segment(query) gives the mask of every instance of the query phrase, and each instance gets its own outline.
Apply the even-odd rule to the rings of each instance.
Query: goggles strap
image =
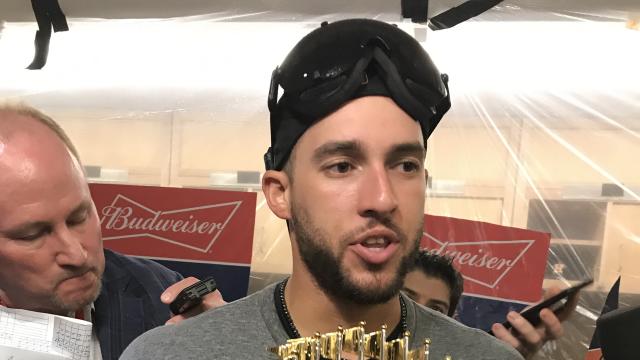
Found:
[[[383,51],[375,47],[374,52],[374,58],[383,71],[384,81],[395,100],[404,105],[403,107],[408,108],[412,112],[423,107],[408,90],[395,65]]]

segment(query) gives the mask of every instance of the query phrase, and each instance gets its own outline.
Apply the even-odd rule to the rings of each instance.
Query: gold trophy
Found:
[[[341,360],[348,354],[358,360],[429,360],[429,353],[430,339],[425,339],[424,344],[419,349],[409,350],[409,331],[405,332],[402,338],[386,342],[387,329],[384,324],[378,332],[365,333],[364,322],[360,322],[359,326],[346,329],[339,327],[337,331],[323,334],[317,333],[312,337],[305,337],[288,340],[286,344],[268,349],[282,360]],[[451,360],[451,357],[447,355],[446,359]]]

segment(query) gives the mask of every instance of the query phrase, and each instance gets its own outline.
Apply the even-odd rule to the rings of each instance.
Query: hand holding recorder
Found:
[[[217,289],[216,281],[211,277],[200,280],[194,277],[188,277],[174,284],[165,290],[161,297],[162,302],[169,305],[174,316],[169,319],[165,324],[175,324],[187,318],[195,316],[207,310],[215,308],[226,304],[221,294]]]
[[[594,280],[590,279],[564,290],[553,288],[548,290],[543,301],[525,310],[521,313],[511,312],[507,315],[507,321],[501,324],[494,324],[490,332],[494,336],[516,348],[525,358],[530,358],[545,342],[562,336],[564,331],[561,322],[567,319],[577,305],[579,290],[591,284]]]

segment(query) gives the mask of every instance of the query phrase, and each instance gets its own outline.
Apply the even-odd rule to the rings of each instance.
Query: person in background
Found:
[[[406,276],[402,290],[413,300],[418,303],[453,318],[464,289],[464,280],[460,272],[455,269],[451,259],[426,250],[421,250],[416,260],[414,268]],[[555,314],[548,309],[542,310],[540,316],[543,321],[538,327],[534,327],[517,312],[511,311],[506,318],[513,326],[513,330],[508,330],[501,324],[492,324],[492,330],[496,337],[518,350],[526,358],[531,358],[547,341],[559,338],[563,333],[562,321],[566,320],[577,304],[578,297],[571,297],[569,305],[561,313]],[[552,296],[557,293],[559,289],[550,289],[546,297]]]
[[[152,261],[125,256],[103,248],[100,223],[77,151],[63,130],[54,120],[32,107],[0,103],[0,306],[82,318],[93,322],[93,359],[117,359],[128,344],[145,331],[168,322],[173,323],[224,303],[219,292],[208,295],[202,306],[187,314],[171,317],[168,305],[183,288],[196,282],[195,278],[183,279],[181,275]]]

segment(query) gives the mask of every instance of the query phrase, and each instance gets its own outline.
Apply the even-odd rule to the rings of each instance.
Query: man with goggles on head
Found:
[[[447,353],[454,359],[521,359],[520,355],[512,348],[483,332],[460,325],[447,317],[418,305],[400,292],[405,274],[413,265],[422,233],[426,182],[425,160],[427,139],[450,106],[446,75],[441,75],[422,47],[413,38],[394,26],[374,20],[347,20],[323,25],[302,39],[273,74],[268,104],[271,115],[271,146],[265,155],[266,172],[261,183],[267,203],[275,215],[287,221],[292,245],[293,267],[291,276],[250,296],[174,326],[155,329],[136,340],[124,353],[123,359],[215,358],[220,359],[252,359],[273,358],[264,349],[283,344],[290,339],[335,331],[338,326],[352,327],[364,320],[366,333],[388,326],[387,340],[399,338],[407,331],[411,334],[409,349],[419,348],[427,337],[431,339],[430,359],[444,359]],[[278,87],[285,89],[279,100]]]

